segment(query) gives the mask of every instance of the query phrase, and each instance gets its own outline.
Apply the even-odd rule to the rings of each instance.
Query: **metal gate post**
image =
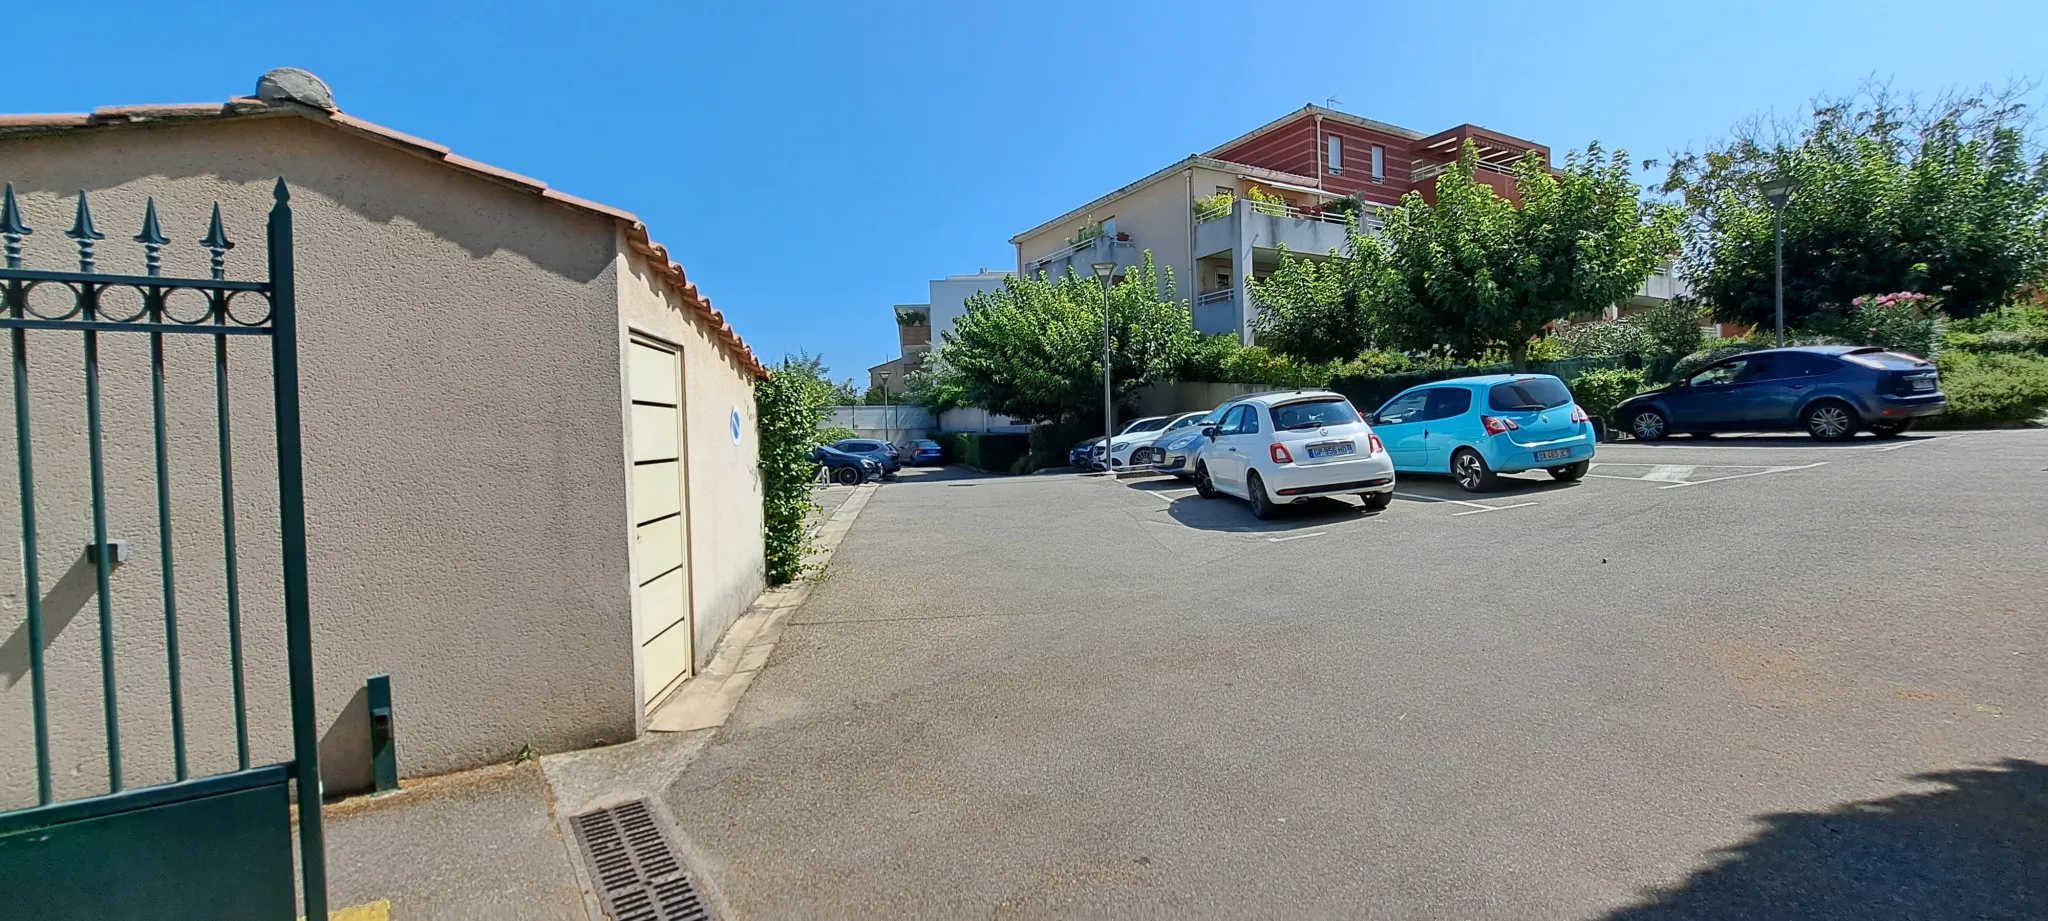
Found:
[[[271,279],[274,341],[272,347],[286,632],[294,744],[293,773],[296,781],[305,918],[323,921],[328,917],[319,761],[310,624],[296,317],[292,226],[288,187],[280,176],[274,190],[275,203],[267,224],[267,249]]]

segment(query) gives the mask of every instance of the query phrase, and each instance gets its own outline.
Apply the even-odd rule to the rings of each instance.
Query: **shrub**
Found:
[[[1622,322],[1596,322],[1570,325],[1558,330],[1548,341],[1555,342],[1561,353],[1558,357],[1577,357],[1650,355],[1656,344],[1645,331],[1634,323]],[[1532,348],[1531,360],[1538,358]]]
[[[1070,449],[1079,442],[1103,436],[1103,427],[1099,421],[1069,420],[1035,426],[1029,434],[1029,452],[1025,460],[1025,469],[1015,472],[1026,473],[1041,469],[1067,466]]]
[[[1285,197],[1277,193],[1271,193],[1256,185],[1248,187],[1245,197],[1254,203],[1254,210],[1259,213],[1278,216],[1286,213],[1288,201]]]
[[[1947,350],[1963,350],[1982,354],[1999,353],[2031,353],[2048,355],[2048,329],[2035,330],[1999,330],[1981,333],[1945,332],[1942,337],[1942,349]]]
[[[2035,423],[2048,409],[2048,358],[2022,354],[1979,354],[1953,350],[1936,359],[1942,375],[1941,386],[1948,400],[1947,414],[1924,420],[1926,427],[1940,428],[2025,425]]]
[[[857,437],[857,433],[853,428],[842,426],[834,426],[819,429],[816,434],[816,445],[829,445],[841,440]]]
[[[1025,459],[1031,452],[1031,440],[1029,435],[1022,433],[950,433],[950,437],[957,439],[959,461],[967,466],[984,472],[1007,473],[1021,460]]]
[[[1996,332],[2048,332],[2048,307],[2027,304],[2011,306],[1984,313],[1971,318],[1952,321],[1948,326],[1952,333],[1985,334]]]
[[[1641,370],[1622,368],[1589,370],[1568,382],[1568,387],[1578,405],[1593,417],[1606,421],[1621,401],[1642,391],[1649,385],[1646,376]]]
[[[1328,214],[1348,216],[1354,216],[1363,214],[1365,207],[1364,202],[1355,195],[1346,195],[1325,201],[1320,206],[1322,211]]]
[[[1682,297],[1671,299],[1653,309],[1629,318],[1628,325],[1640,332],[1647,341],[1645,356],[1684,356],[1700,349],[1704,336],[1702,326],[1707,314],[1701,305]]]
[[[1212,195],[1196,198],[1193,204],[1193,210],[1198,215],[1207,213],[1211,211],[1228,208],[1236,199],[1231,192],[1218,192]]]
[[[816,469],[808,454],[817,443],[820,424],[827,418],[834,387],[824,379],[822,362],[812,355],[787,356],[771,375],[755,385],[759,468],[762,475],[766,577],[770,585],[784,584],[802,574],[804,558],[810,545],[809,517],[815,505],[809,492]]]

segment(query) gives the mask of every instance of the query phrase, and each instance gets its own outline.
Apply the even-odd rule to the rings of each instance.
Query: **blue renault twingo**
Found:
[[[1559,481],[1576,481],[1586,476],[1598,441],[1589,417],[1575,402],[1564,382],[1551,375],[1507,374],[1463,378],[1434,382],[1405,390],[1383,405],[1370,420],[1399,472],[1449,474],[1465,491],[1482,492],[1496,488],[1497,474],[1542,469]]]

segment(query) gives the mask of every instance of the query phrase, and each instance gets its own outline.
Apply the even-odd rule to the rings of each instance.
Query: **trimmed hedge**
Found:
[[[1926,428],[1961,428],[2033,425],[2048,409],[2048,359],[2030,354],[1993,353],[1985,355],[1953,350],[1938,358],[1942,390],[1948,399],[1948,411],[1944,415],[1923,419],[1917,423]]]
[[[1419,385],[1458,378],[1514,372],[1511,363],[1404,372],[1382,375],[1340,377],[1332,380],[1328,389],[1344,395],[1362,412],[1371,413],[1400,392]],[[1568,383],[1591,371],[1606,369],[1639,369],[1648,380],[1660,380],[1669,374],[1673,358],[1645,359],[1638,356],[1605,356],[1529,362],[1526,373],[1553,375]]]
[[[931,438],[940,444],[944,460],[960,463],[983,472],[1008,473],[1030,453],[1030,436],[1025,433],[957,433],[934,433]]]

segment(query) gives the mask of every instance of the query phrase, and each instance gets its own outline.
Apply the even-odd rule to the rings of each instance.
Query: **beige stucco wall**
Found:
[[[1134,247],[1131,262],[1147,249],[1152,252],[1156,266],[1164,273],[1171,269],[1177,298],[1188,299],[1197,291],[1190,256],[1192,224],[1192,199],[1212,194],[1218,186],[1239,186],[1236,174],[1200,167],[1192,167],[1165,175],[1085,215],[1019,238],[1017,245],[1021,272],[1032,262],[1066,246],[1065,240],[1081,225],[1114,217],[1117,231],[1129,233]]]
[[[377,672],[393,674],[401,768],[410,776],[507,759],[528,743],[544,752],[630,738],[636,729],[619,365],[617,238],[614,223],[293,116],[0,140],[0,179],[14,181],[29,223],[31,267],[70,267],[71,193],[89,189],[100,229],[102,270],[140,271],[136,233],[146,194],[154,194],[166,234],[166,274],[203,274],[206,255],[197,242],[216,199],[234,241],[230,277],[261,277],[264,221],[276,176],[291,182],[296,223],[313,639],[329,790],[364,785],[362,681]],[[54,765],[61,797],[104,791],[95,599],[81,550],[90,538],[79,333],[36,332],[29,343]],[[131,787],[171,778],[145,336],[104,336],[107,470],[112,536],[132,540],[135,556],[112,577],[124,769]],[[209,339],[174,338],[168,349],[170,444],[185,707],[194,774],[233,766]],[[236,339],[231,352],[249,716],[258,763],[289,758],[267,349],[261,339]],[[34,794],[12,424],[0,436],[0,679],[0,808],[31,802]],[[0,380],[0,412],[10,412],[12,394]]]
[[[633,332],[679,348],[683,354],[686,478],[686,509],[695,661],[707,664],[720,637],[765,589],[762,492],[752,377],[715,341],[706,323],[649,274],[645,259],[622,248],[624,254],[616,264],[620,306],[620,349]],[[736,444],[731,433],[731,413],[740,412],[741,436]],[[620,529],[631,527],[622,516]]]

